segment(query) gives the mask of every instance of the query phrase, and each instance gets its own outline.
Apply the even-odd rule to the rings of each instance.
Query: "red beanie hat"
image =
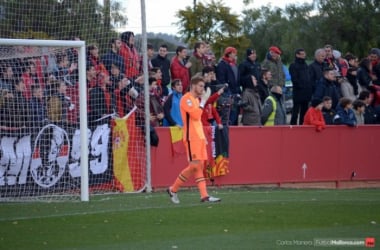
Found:
[[[271,46],[269,49],[269,51],[276,53],[280,55],[282,54],[281,50],[279,48],[275,46]]]
[[[227,54],[233,53],[237,54],[237,50],[233,47],[227,47],[224,52],[224,56],[229,55]]]

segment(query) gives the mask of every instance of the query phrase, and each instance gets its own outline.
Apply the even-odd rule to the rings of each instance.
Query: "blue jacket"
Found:
[[[125,72],[124,60],[123,57],[115,53],[111,50],[101,58],[101,60],[108,72],[111,74],[111,65],[113,64],[119,67],[120,72],[124,74]]]
[[[182,93],[179,93],[175,91],[173,91],[168,97],[164,104],[164,115],[163,126],[174,126],[178,125],[182,127],[183,125],[180,109],[180,100],[182,97]]]
[[[345,110],[344,108],[339,105],[338,105],[336,114],[334,118],[334,124],[341,125],[345,125],[352,126],[350,127],[356,126],[357,122],[355,115],[352,109]]]

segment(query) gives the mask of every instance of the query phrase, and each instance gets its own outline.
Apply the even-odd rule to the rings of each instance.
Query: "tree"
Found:
[[[113,28],[119,24],[125,24],[127,18],[121,14],[122,9],[119,1],[104,0],[105,5],[100,5],[98,0],[41,0],[37,1],[23,0],[7,0],[0,3],[2,11],[0,26],[0,33],[1,37],[10,38],[27,38],[24,34],[36,34],[39,36],[33,38],[54,39],[66,39],[74,36],[78,36],[89,42],[108,42],[107,38],[117,35]]]
[[[175,14],[179,19],[178,25],[179,27],[179,33],[187,43],[192,44],[196,41],[202,40],[205,41],[209,41],[212,45],[215,53],[218,57],[226,46],[235,46],[239,52],[239,48],[247,48],[249,40],[243,36],[241,30],[241,21],[239,20],[237,15],[231,14],[231,8],[224,6],[222,2],[216,2],[213,0],[211,2],[205,5],[202,3],[198,3],[193,7],[187,6],[184,10],[180,10]]]

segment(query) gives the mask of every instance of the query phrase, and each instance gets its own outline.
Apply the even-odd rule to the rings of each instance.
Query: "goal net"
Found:
[[[146,167],[145,122],[140,120],[144,115],[144,108],[135,106],[136,93],[138,89],[138,75],[128,76],[117,60],[108,56],[115,45],[119,46],[120,36],[115,30],[115,26],[124,20],[119,14],[121,7],[117,1],[98,1],[94,0],[72,1],[51,0],[41,1],[11,0],[0,2],[0,83],[0,201],[23,200],[79,199],[86,200],[86,195],[107,193],[138,192],[146,188],[147,172]],[[141,42],[136,41],[136,47],[139,52]],[[83,49],[83,63],[81,63],[81,49]],[[141,57],[137,57],[136,62],[141,63]]]

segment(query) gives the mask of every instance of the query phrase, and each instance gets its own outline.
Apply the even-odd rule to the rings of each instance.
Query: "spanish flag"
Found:
[[[118,118],[113,120],[112,142],[113,160],[113,168],[115,180],[115,185],[118,190],[125,192],[139,191],[144,188],[146,177],[146,164],[144,135],[140,128],[137,128],[135,124],[135,113],[136,107],[130,113],[123,118]]]

